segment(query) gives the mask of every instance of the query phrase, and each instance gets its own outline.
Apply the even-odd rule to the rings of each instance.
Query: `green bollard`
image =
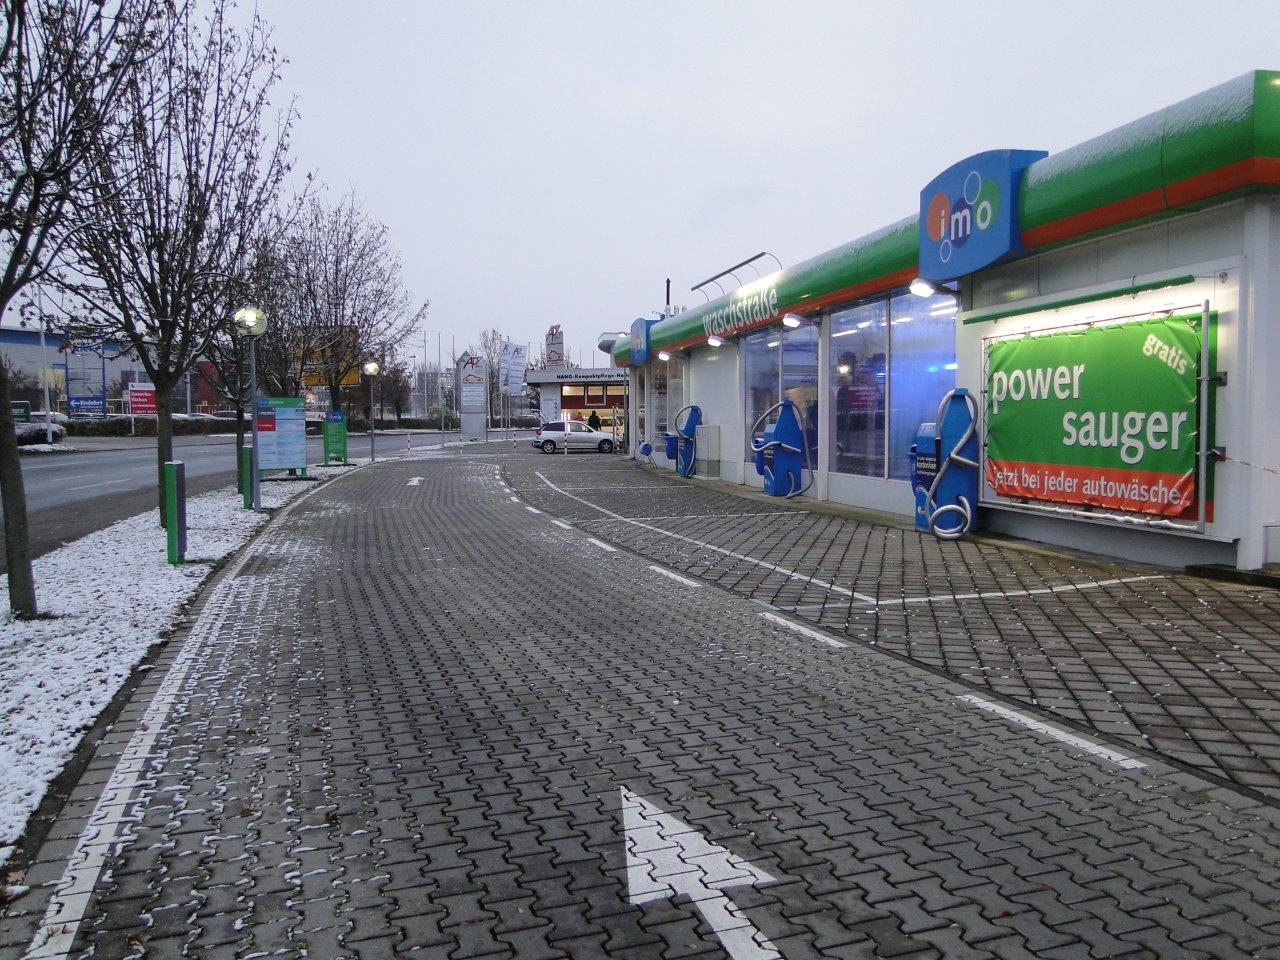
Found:
[[[185,562],[186,538],[185,493],[185,472],[183,463],[170,461],[164,464],[166,508],[166,533],[168,562],[173,565],[180,565]]]
[[[246,446],[241,450],[241,484],[244,510],[253,510],[252,495],[252,449]]]

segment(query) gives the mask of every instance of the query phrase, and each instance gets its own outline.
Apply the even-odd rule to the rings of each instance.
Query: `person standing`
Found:
[[[588,426],[593,430],[600,430],[602,422],[597,412],[593,410],[588,419]]]

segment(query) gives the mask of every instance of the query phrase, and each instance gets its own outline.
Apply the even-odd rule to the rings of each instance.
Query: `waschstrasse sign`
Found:
[[[993,341],[987,345],[986,477],[997,496],[1032,501],[1078,505],[1171,518],[1195,516],[1199,419],[1200,315],[1189,315],[1113,324]]]
[[[779,319],[779,296],[776,283],[765,286],[752,284],[742,288],[733,294],[729,303],[724,306],[709,312],[702,318],[705,336],[727,336],[772,322]]]

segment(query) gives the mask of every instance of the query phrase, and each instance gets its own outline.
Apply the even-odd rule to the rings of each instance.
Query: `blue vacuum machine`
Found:
[[[916,442],[910,449],[911,480],[915,501],[915,524],[918,530],[931,532],[940,540],[957,540],[975,528],[979,484],[978,439],[976,435],[977,407],[974,397],[964,388],[956,388],[945,395],[940,403],[935,423],[921,423]]]
[[[700,406],[691,403],[678,411],[673,421],[675,433],[675,450],[676,470],[679,476],[686,478],[694,477],[696,470],[696,431],[702,420],[702,412]],[[682,414],[686,418],[681,421]]]
[[[804,494],[813,484],[813,470],[809,437],[800,411],[792,400],[786,399],[765,411],[752,427],[752,450],[757,473],[764,478],[764,492],[770,495],[790,498]],[[759,440],[754,439],[756,432],[774,411],[778,412],[777,419],[764,429]],[[806,483],[805,470],[809,475]]]

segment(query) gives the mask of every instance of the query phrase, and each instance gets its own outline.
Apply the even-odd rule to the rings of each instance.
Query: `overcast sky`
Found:
[[[550,323],[562,323],[575,361],[580,349],[588,365],[607,362],[593,347],[598,334],[662,307],[664,278],[672,277],[675,303],[693,306],[704,300],[690,285],[762,249],[790,265],[914,212],[920,187],[951,162],[994,147],[1059,150],[1254,68],[1280,68],[1280,3],[1272,2],[884,2],[585,2],[448,0],[259,0],[289,60],[283,87],[298,97],[295,156],[337,192],[355,189],[373,215],[387,223],[403,256],[406,282],[416,299],[431,299],[430,351],[434,359],[437,330],[463,347],[488,326],[537,346]]]

